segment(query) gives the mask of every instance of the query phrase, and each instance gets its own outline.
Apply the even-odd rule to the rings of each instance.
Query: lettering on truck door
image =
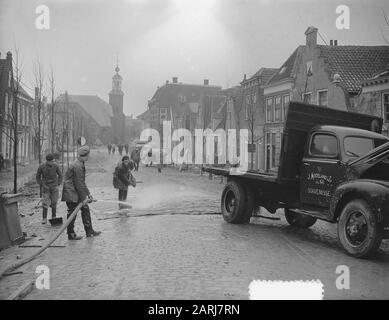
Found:
[[[336,135],[330,133],[320,132],[316,132],[311,137],[308,147],[305,151],[304,157],[302,163],[300,185],[300,198],[302,203],[314,206],[318,206],[327,208],[329,207],[332,195],[338,185],[343,179],[346,169],[340,160],[341,158],[338,139]]]

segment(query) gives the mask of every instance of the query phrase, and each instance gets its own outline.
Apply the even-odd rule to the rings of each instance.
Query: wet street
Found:
[[[19,269],[24,273],[0,279],[0,298],[4,299],[29,279],[36,277],[35,270],[38,265],[47,265],[50,271],[50,290],[34,290],[24,299],[249,299],[249,283],[254,280],[320,280],[324,285],[324,299],[389,299],[389,242],[384,242],[378,255],[370,260],[361,260],[347,256],[337,244],[336,226],[319,221],[311,229],[303,230],[289,226],[283,217],[278,221],[254,217],[249,224],[235,225],[226,223],[220,214],[220,197],[224,185],[218,177],[210,181],[207,175],[201,176],[197,173],[180,172],[175,168],[164,168],[160,174],[155,167],[149,168],[141,166],[139,172],[135,172],[136,179],[142,181],[137,187],[129,190],[128,200],[133,209],[119,213],[116,204],[109,201],[116,200],[117,192],[112,186],[112,172],[119,157],[110,158],[105,153],[93,151],[88,169],[87,181],[93,196],[99,200],[91,205],[94,228],[103,232],[100,237],[86,239],[80,216],[76,217],[76,232],[84,237],[79,241],[68,241],[65,233],[53,244],[64,246],[50,248],[37,258]],[[0,265],[15,262],[17,254],[25,257],[37,248],[20,248],[16,246],[0,252]],[[350,289],[337,290],[336,285],[336,267],[346,265],[350,271]],[[33,243],[47,240],[54,231],[52,227],[40,225],[39,214],[35,214],[37,237],[32,239]],[[62,203],[58,210],[61,214],[65,214],[65,207]],[[27,210],[22,203],[21,210]]]

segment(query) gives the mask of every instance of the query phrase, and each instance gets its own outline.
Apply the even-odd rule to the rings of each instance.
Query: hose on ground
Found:
[[[15,270],[34,259],[49,247],[62,233],[67,227],[76,215],[83,205],[81,201],[73,211],[72,213],[63,225],[47,243],[41,248],[34,253],[27,257],[7,267],[6,268],[5,270],[1,271],[0,275],[0,279],[1,279],[5,276],[4,275],[9,273]]]

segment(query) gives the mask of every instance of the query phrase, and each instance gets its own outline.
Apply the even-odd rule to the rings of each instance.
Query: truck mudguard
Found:
[[[385,226],[389,226],[389,184],[382,181],[363,179],[359,179],[361,180],[349,181],[339,185],[335,192],[330,205],[330,214],[333,220],[336,220],[340,214],[344,205],[352,199],[359,198],[365,200],[375,213],[377,214],[378,222]]]

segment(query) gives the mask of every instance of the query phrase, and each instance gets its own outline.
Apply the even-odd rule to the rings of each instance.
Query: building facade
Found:
[[[34,113],[34,100],[25,90],[20,83],[17,85],[14,80],[12,59],[12,53],[8,52],[5,59],[0,59],[0,146],[0,153],[2,153],[5,160],[5,164],[9,167],[14,157],[13,142],[14,136],[14,126],[12,118],[14,114],[15,103],[15,93],[17,90],[17,121],[18,139],[17,162],[27,162],[34,159],[34,132],[31,120]]]

